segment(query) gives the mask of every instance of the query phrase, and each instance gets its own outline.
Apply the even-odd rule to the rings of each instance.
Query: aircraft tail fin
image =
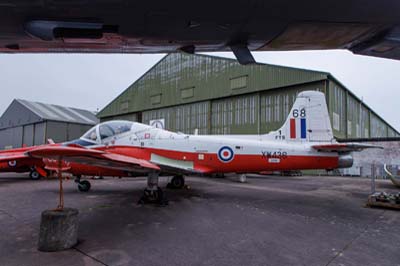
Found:
[[[304,91],[299,93],[287,118],[283,126],[278,130],[265,135],[266,138],[270,138],[278,140],[308,142],[329,142],[334,139],[329,114],[326,103],[325,96],[322,92],[314,91]]]

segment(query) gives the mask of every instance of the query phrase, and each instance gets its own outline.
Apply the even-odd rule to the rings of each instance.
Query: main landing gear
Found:
[[[35,169],[31,171],[29,175],[32,180],[37,180],[41,178],[41,176]]]
[[[183,176],[181,175],[175,175],[167,185],[167,188],[174,189],[182,189],[185,185],[185,180]]]
[[[165,199],[164,194],[162,190],[158,185],[159,177],[159,173],[157,172],[153,172],[149,174],[147,178],[147,187],[144,191],[142,196],[138,203],[140,204],[151,203],[155,203],[161,205],[167,205],[168,201]]]
[[[87,192],[89,191],[91,187],[91,183],[89,181],[85,180],[82,180],[81,182],[81,175],[77,175],[75,179],[75,181],[78,185],[78,190],[81,192]]]
[[[48,173],[42,168],[38,167],[36,167],[35,166],[30,169],[29,177],[33,180],[38,180],[43,177],[47,177]]]

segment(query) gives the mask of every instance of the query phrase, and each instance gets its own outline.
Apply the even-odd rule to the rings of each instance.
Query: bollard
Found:
[[[40,231],[38,245],[38,250],[47,252],[64,250],[72,247],[77,244],[78,226],[78,210],[70,208],[65,208],[62,210],[47,210],[42,212],[41,218]]]

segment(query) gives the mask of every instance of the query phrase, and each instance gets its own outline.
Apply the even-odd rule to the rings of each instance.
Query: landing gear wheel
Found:
[[[80,181],[78,184],[78,187],[79,191],[84,192],[88,192],[90,190],[91,186],[90,182],[86,180],[82,180],[84,181]]]
[[[41,176],[36,170],[32,170],[29,175],[32,180],[38,180],[42,177]]]
[[[157,190],[155,190],[145,189],[141,198],[138,203],[141,204],[150,203],[154,203],[162,205],[166,205],[167,203],[167,202],[164,197],[164,194],[161,188],[158,187]]]
[[[173,189],[181,189],[183,188],[185,184],[185,180],[183,176],[179,175],[175,176],[174,176],[168,184],[167,187]]]

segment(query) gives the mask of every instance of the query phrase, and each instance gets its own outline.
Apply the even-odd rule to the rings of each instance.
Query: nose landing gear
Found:
[[[147,180],[147,187],[144,191],[142,196],[137,204],[155,203],[164,206],[168,204],[168,202],[166,199],[162,190],[158,185],[159,177],[159,173],[157,172],[151,172],[153,173],[149,173]]]

